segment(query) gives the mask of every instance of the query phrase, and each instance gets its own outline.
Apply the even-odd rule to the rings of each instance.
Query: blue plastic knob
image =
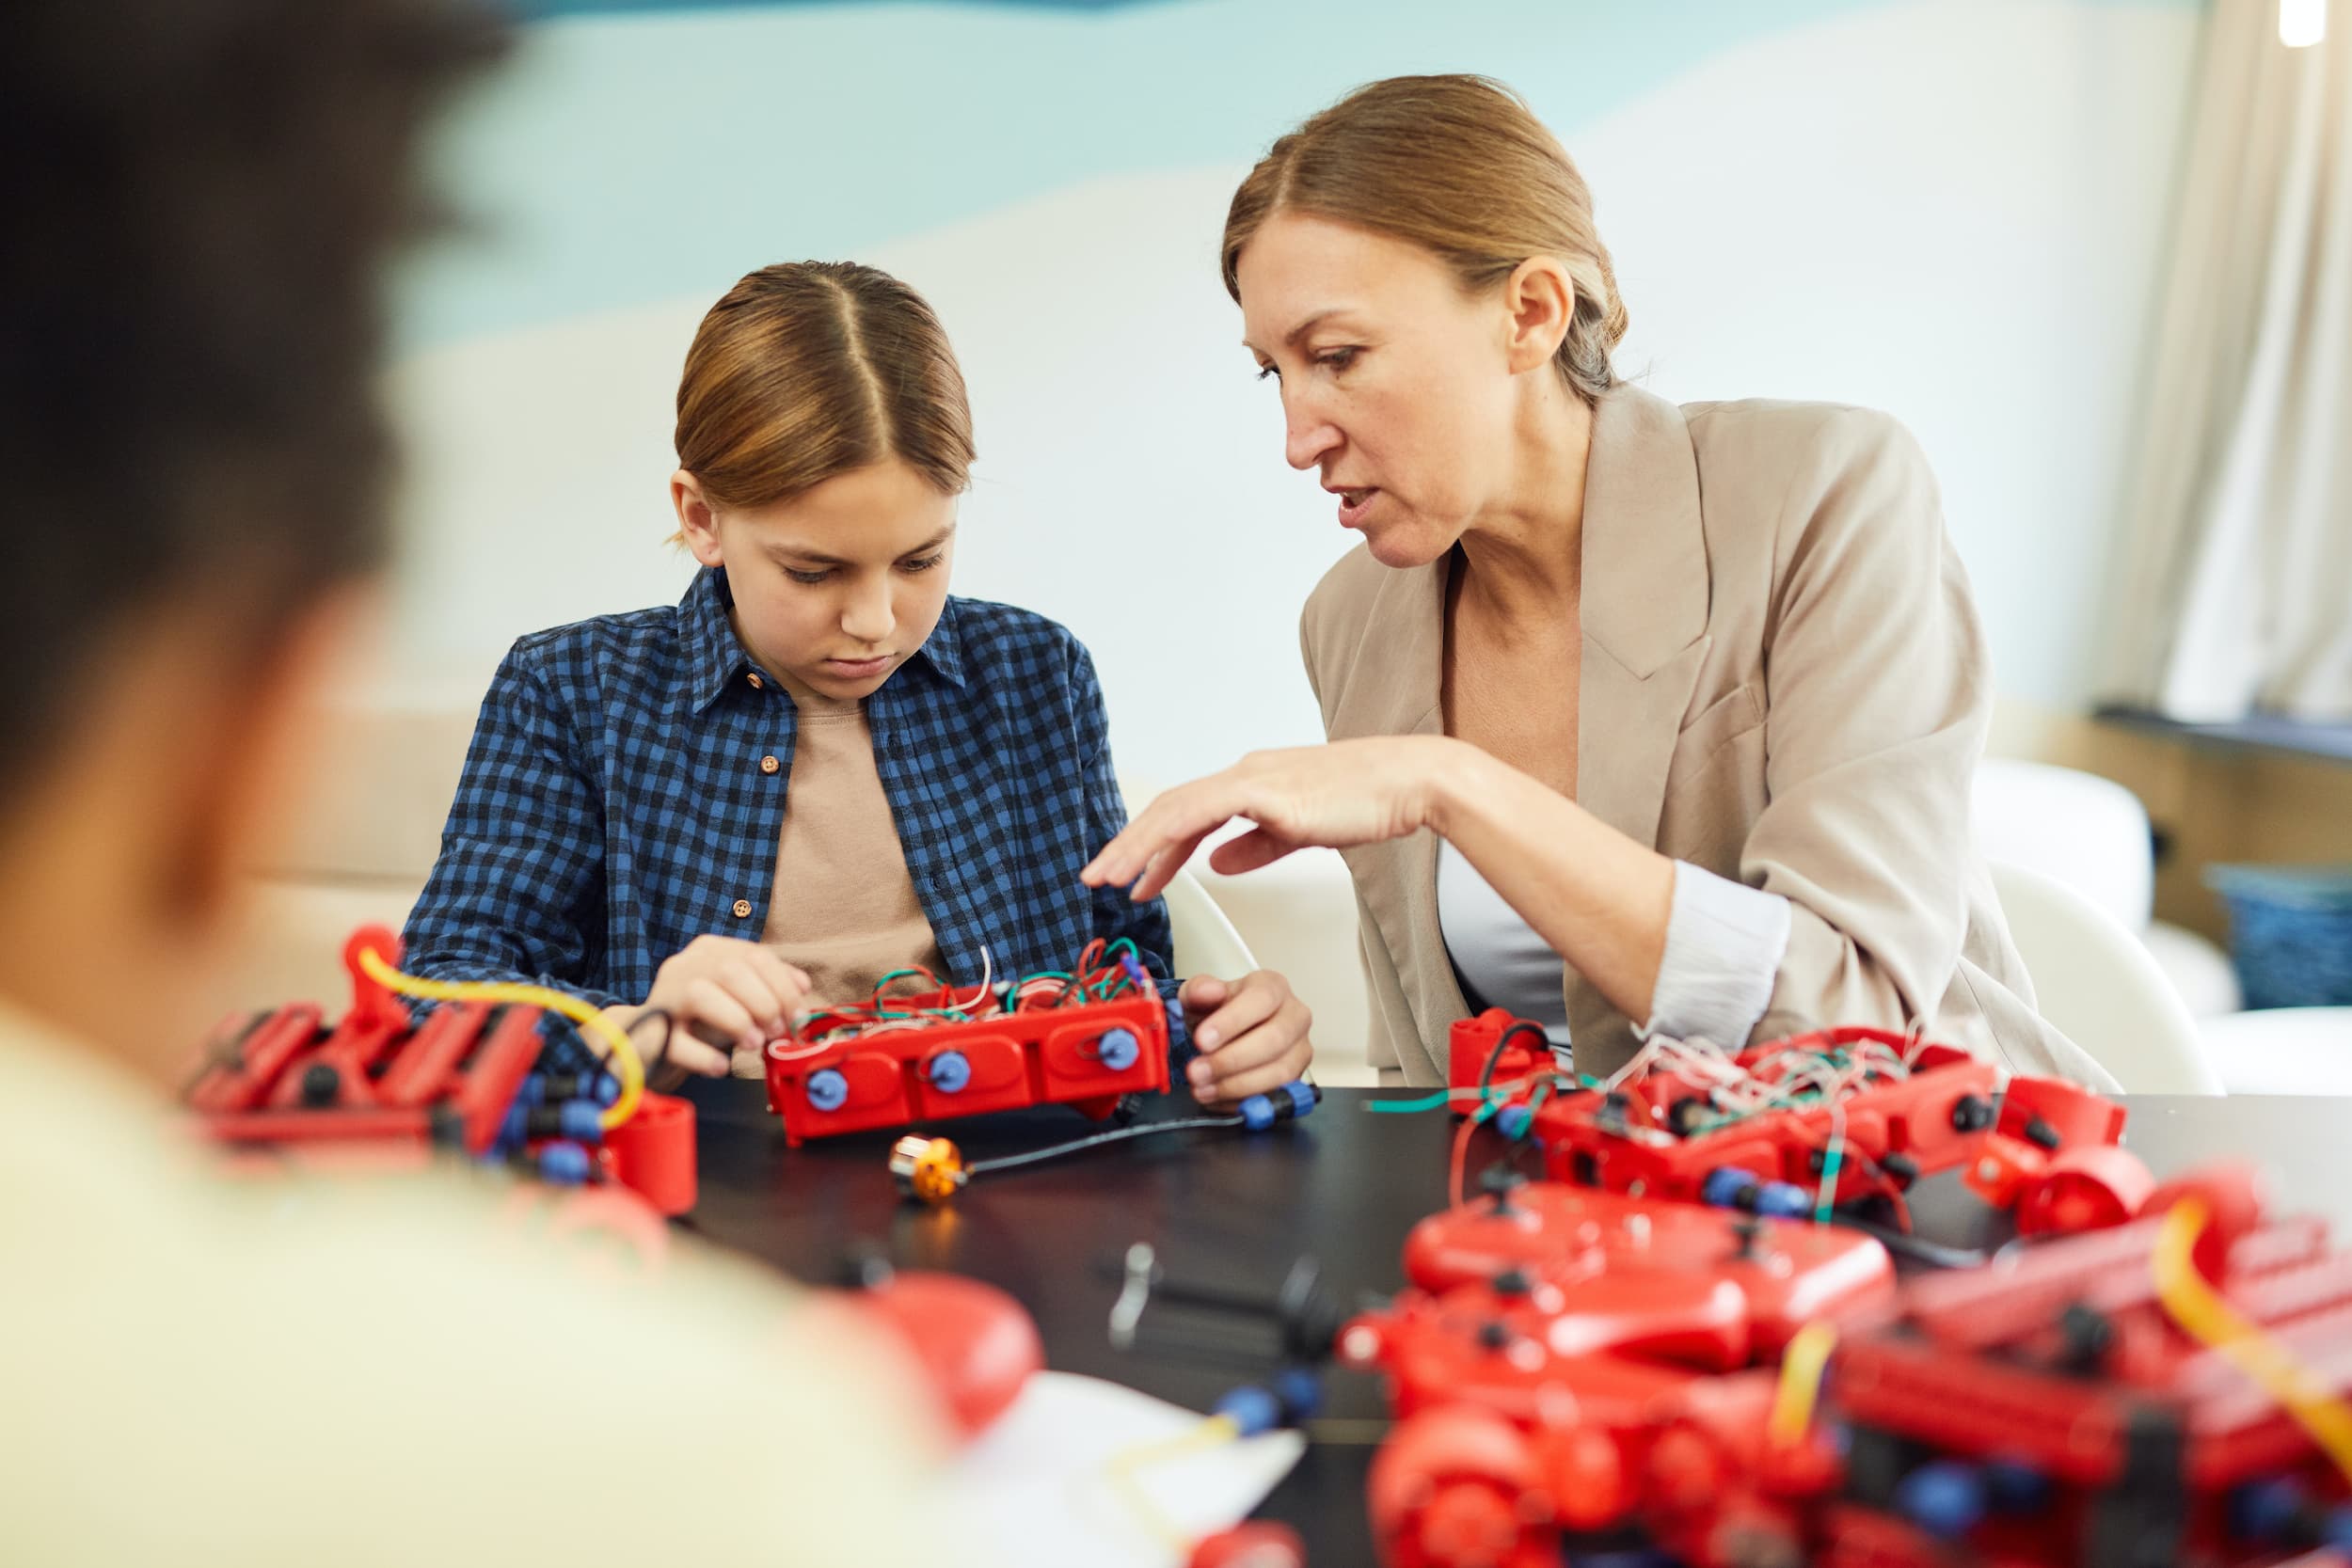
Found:
[[[1785,1218],[1799,1218],[1807,1215],[1814,1207],[1814,1198],[1801,1187],[1783,1181],[1765,1181],[1757,1187],[1754,1202],[1756,1212]]]
[[[1123,1028],[1114,1028],[1103,1034],[1098,1042],[1098,1056],[1104,1068],[1113,1071],[1122,1071],[1134,1066],[1140,1058],[1140,1043],[1132,1032]]]
[[[970,1062],[962,1053],[950,1050],[932,1057],[929,1065],[929,1079],[931,1085],[942,1093],[952,1094],[961,1091],[969,1085],[971,1078]]]
[[[804,1084],[804,1094],[811,1106],[819,1112],[828,1113],[840,1109],[849,1099],[849,1087],[846,1078],[838,1069],[826,1068],[810,1074]]]

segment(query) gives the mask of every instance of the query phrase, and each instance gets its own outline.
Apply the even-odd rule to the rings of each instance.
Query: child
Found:
[[[1087,650],[1062,626],[1017,608],[948,595],[957,508],[975,454],[962,377],[939,322],[911,288],[870,266],[810,262],[766,267],[741,279],[703,319],[679,385],[673,499],[682,541],[703,567],[677,606],[595,619],[520,639],[485,700],[434,872],[405,930],[409,967],[440,978],[519,977],[572,989],[620,1013],[661,1006],[680,1022],[667,1053],[674,1069],[717,1075],[787,1030],[806,1000],[860,1001],[883,975],[918,967],[968,985],[983,975],[1065,970],[1092,939],[1129,940],[1165,977],[1171,938],[1165,904],[1084,887],[1077,872],[1123,822],[1099,686]],[[1234,982],[1198,980],[1182,998],[1205,1058],[1190,1069],[1196,1094],[1210,1101],[1252,1094],[1304,1066],[1307,1010],[1264,972]]]
[[[383,554],[387,437],[373,400],[382,266],[417,209],[416,141],[455,71],[491,46],[487,21],[445,0],[23,0],[0,56],[0,463],[18,518],[0,561],[0,1070],[8,1114],[0,1151],[0,1562],[73,1568],[142,1562],[245,1568],[776,1563],[843,1568],[986,1546],[939,1489],[945,1430],[905,1358],[766,1271],[679,1243],[657,1275],[594,1275],[473,1190],[434,1180],[311,1185],[219,1178],[173,1103],[235,950],[238,873],[262,858],[309,753],[301,716],[342,665],[336,647]]]

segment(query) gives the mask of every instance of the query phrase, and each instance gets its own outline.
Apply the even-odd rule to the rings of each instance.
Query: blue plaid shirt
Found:
[[[797,727],[793,699],[753,662],[730,626],[724,570],[703,569],[677,606],[589,620],[520,638],[501,665],[483,705],[433,873],[405,928],[405,967],[427,977],[518,979],[564,988],[602,1006],[644,999],[661,962],[704,932],[758,939],[766,925]],[[1114,776],[1101,690],[1088,650],[1061,626],[1014,607],[951,596],[930,639],[865,704],[876,761],[914,888],[953,980],[977,983],[985,944],[995,973],[1066,970],[1091,938],[1132,938],[1157,977],[1170,974],[1171,927],[1164,902],[1132,903],[1121,889],[1088,890],[1077,872],[1126,820]]]

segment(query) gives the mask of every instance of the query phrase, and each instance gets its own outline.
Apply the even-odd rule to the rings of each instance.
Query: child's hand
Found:
[[[686,1072],[719,1078],[728,1074],[734,1047],[758,1051],[771,1038],[784,1035],[796,1020],[809,990],[809,977],[769,947],[749,940],[708,934],[695,939],[660,966],[651,992],[643,1006],[611,1009],[625,1023],[645,1008],[665,1008],[675,1019],[665,1066],[680,1070],[660,1075],[673,1084]]]
[[[1186,980],[1179,994],[1199,1056],[1186,1070],[1193,1095],[1202,1105],[1230,1105],[1303,1076],[1311,1061],[1311,1011],[1279,973],[1260,970],[1234,982],[1200,974]]]

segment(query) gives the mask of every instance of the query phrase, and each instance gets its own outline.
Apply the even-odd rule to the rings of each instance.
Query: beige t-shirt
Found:
[[[829,1002],[863,1001],[880,978],[895,970],[921,965],[939,973],[942,957],[906,866],[903,849],[877,769],[870,730],[861,704],[797,693],[798,726],[764,939],[810,976],[812,998]]]
[[[151,1563],[229,1568],[514,1568],[514,1564],[897,1564],[976,1544],[942,1518],[931,1489],[944,1450],[930,1398],[864,1324],[749,1265],[678,1242],[652,1275],[590,1259],[511,1212],[512,1184],[457,1174],[326,1180],[225,1178],[150,1087],[3,1006],[0,1012],[0,1562],[53,1568]]]

